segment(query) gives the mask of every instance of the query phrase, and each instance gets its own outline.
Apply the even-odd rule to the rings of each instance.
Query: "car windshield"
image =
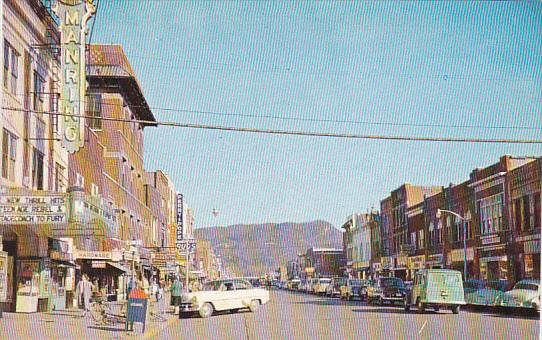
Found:
[[[203,285],[203,290],[206,291],[218,291],[223,281],[210,281],[212,282],[208,282]]]
[[[388,278],[390,279],[385,279],[381,280],[381,285],[384,287],[405,288],[402,280],[394,278]]]
[[[481,281],[477,281],[469,280],[464,283],[464,288],[471,289],[481,289],[485,287],[485,283]]]
[[[487,283],[487,287],[489,287],[489,288],[501,291],[505,291],[507,286],[507,282],[505,281],[492,281]]]
[[[518,289],[529,290],[537,291],[539,288],[539,286],[537,284],[524,282],[518,282],[514,287],[514,289]]]

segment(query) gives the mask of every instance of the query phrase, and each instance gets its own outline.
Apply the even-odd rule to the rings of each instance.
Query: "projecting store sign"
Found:
[[[182,249],[182,242],[184,238],[184,234],[183,215],[183,195],[179,193],[177,195],[177,224],[176,243],[177,249]]]
[[[58,0],[54,9],[61,22],[59,28],[61,35],[61,59],[60,92],[60,108],[61,118],[59,122],[62,143],[69,153],[73,153],[79,150],[84,144],[84,121],[85,107],[84,103],[86,91],[85,52],[85,39],[88,32],[87,23],[96,10],[93,0]]]

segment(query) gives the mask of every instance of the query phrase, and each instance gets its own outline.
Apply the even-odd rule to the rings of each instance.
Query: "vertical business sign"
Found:
[[[77,151],[84,145],[84,125],[86,84],[85,55],[86,35],[88,31],[87,22],[96,11],[94,0],[58,0],[53,9],[61,21],[59,27],[61,39],[60,104],[59,102],[60,114],[59,125],[62,144],[70,154]]]
[[[177,230],[176,245],[178,249],[181,249],[182,245],[181,245],[184,238],[184,234],[183,215],[183,196],[180,192],[177,195]]]

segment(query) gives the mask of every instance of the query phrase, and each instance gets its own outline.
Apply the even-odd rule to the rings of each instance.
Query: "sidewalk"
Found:
[[[168,291],[161,301],[162,305],[156,305],[153,300],[150,311],[147,318],[145,334],[141,334],[141,324],[136,324],[134,328],[136,332],[126,332],[124,323],[109,325],[100,325],[95,323],[92,316],[88,315],[84,318],[81,317],[82,311],[76,309],[72,309],[64,311],[55,311],[48,313],[34,313],[30,314],[16,313],[3,313],[3,317],[0,321],[0,338],[5,339],[122,339],[128,339],[136,337],[151,338],[160,331],[176,320],[177,316],[172,313],[172,309],[169,308],[170,295]],[[121,303],[113,303],[111,306],[111,312],[115,314],[120,314]],[[167,321],[159,321],[152,316],[150,312],[161,312],[160,315],[164,317]]]

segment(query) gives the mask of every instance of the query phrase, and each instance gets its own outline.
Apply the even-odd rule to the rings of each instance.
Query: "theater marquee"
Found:
[[[59,120],[62,145],[71,153],[78,151],[84,145],[84,125],[86,84],[85,57],[86,34],[88,33],[87,22],[97,9],[93,0],[57,0],[54,10],[60,20],[61,46],[60,99],[59,108],[62,115]]]

